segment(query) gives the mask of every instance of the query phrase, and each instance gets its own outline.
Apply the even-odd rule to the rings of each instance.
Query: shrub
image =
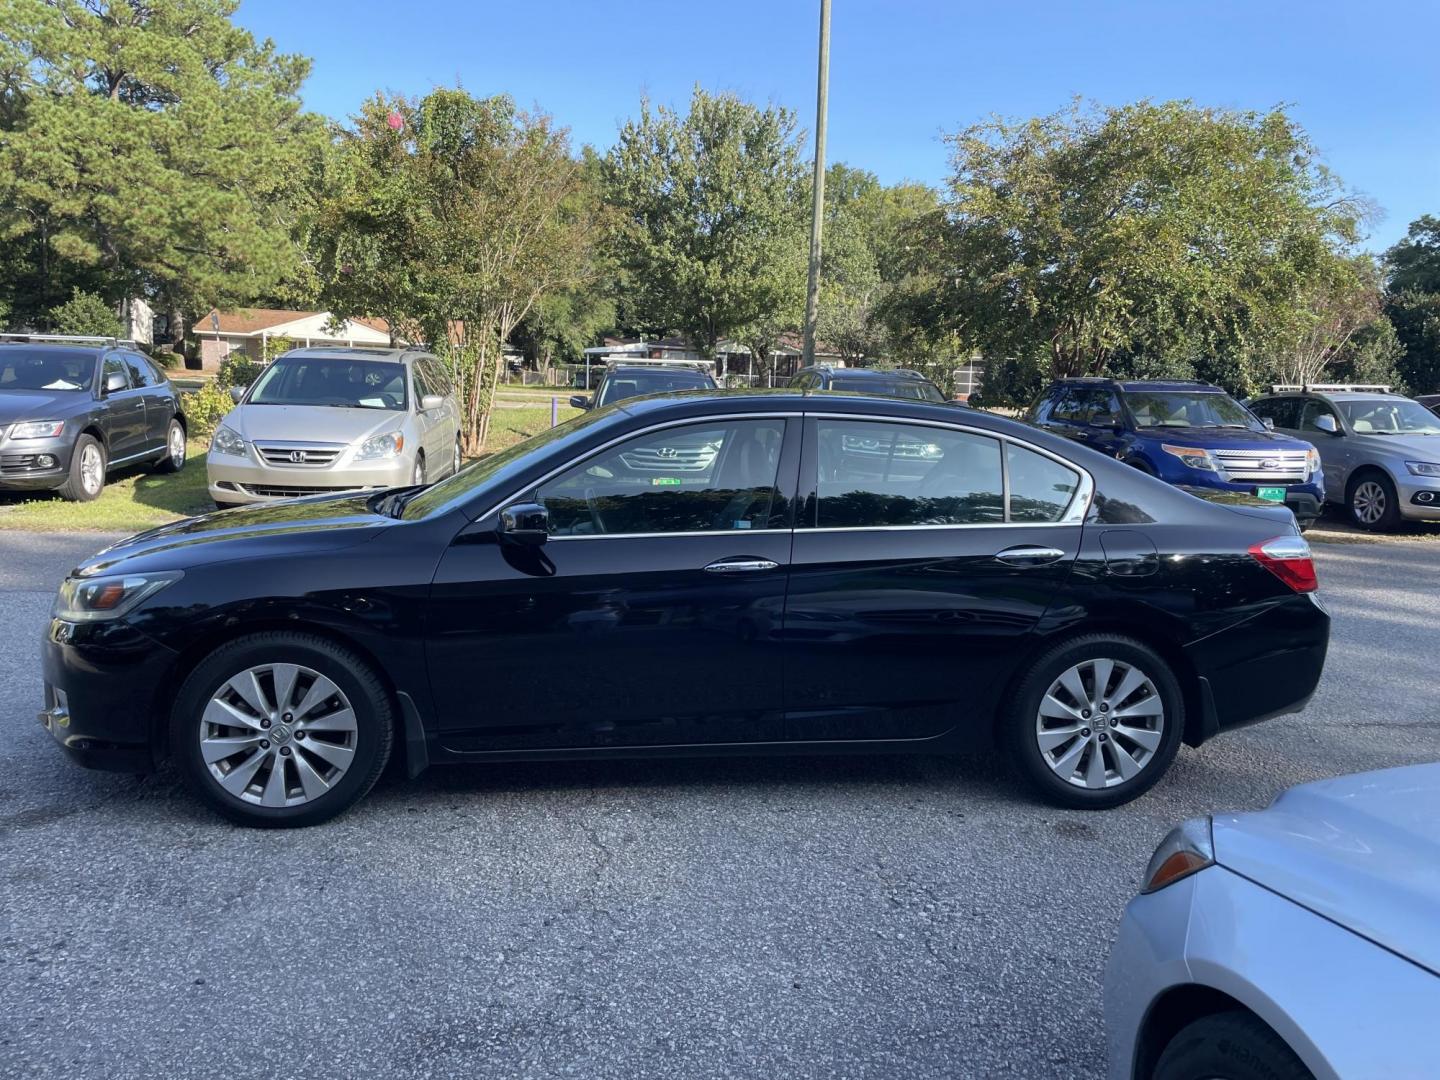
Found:
[[[77,288],[73,292],[71,299],[51,309],[49,313],[49,319],[57,334],[94,336],[119,337],[123,334],[123,326],[115,310],[100,296]]]
[[[243,353],[235,352],[221,360],[215,381],[223,391],[233,387],[247,388],[263,371],[264,365]]]
[[[219,379],[205,382],[201,389],[183,394],[183,409],[191,435],[210,435],[227,413],[235,407],[227,389],[219,385]]]

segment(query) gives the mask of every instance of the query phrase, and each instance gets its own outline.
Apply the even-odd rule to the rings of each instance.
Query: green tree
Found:
[[[1408,226],[1407,236],[1389,249],[1385,255],[1389,290],[1396,294],[1410,291],[1422,293],[1440,293],[1440,218],[1426,214],[1417,219]]]
[[[1440,218],[1424,214],[1409,226],[1406,237],[1387,251],[1384,260],[1387,273],[1385,312],[1394,327],[1397,341],[1403,351],[1396,364],[1411,392],[1422,393],[1440,391]]]
[[[521,114],[507,96],[478,99],[459,89],[441,89],[417,101],[379,96],[367,103],[352,129],[344,133],[326,163],[306,235],[323,302],[339,317],[378,316],[388,321],[394,335],[409,341],[427,341],[448,356],[462,392],[466,451],[473,454],[483,451],[503,362],[503,345],[542,299],[585,282],[594,227],[580,165],[569,154],[567,137],[544,116]]]
[[[611,245],[630,294],[625,317],[642,330],[683,333],[705,352],[712,353],[717,343],[793,307],[805,284],[792,253],[804,243],[803,167],[793,112],[779,107],[760,109],[730,94],[711,95],[696,87],[686,115],[642,101],[640,117],[625,124],[606,164],[607,195],[618,214]]]
[[[1144,103],[1104,110],[1071,109],[1018,124],[991,120],[950,137],[954,165],[944,212],[925,218],[926,230],[912,237],[919,254],[916,286],[929,294],[910,301],[992,357],[1044,357],[1055,375],[1099,374],[1115,358],[1144,355],[1175,363],[1200,362],[1238,390],[1254,380],[1254,357],[1273,352],[1304,316],[1304,286],[1329,272],[1355,242],[1362,207],[1319,162],[1306,134],[1280,109],[1265,114],[1196,107],[1187,102]]]
[[[291,231],[295,180],[324,131],[317,119],[304,113],[297,95],[310,61],[278,52],[231,22],[237,3],[227,0],[0,0],[0,234],[25,255],[6,282],[18,317],[31,318],[50,308],[77,279],[101,283],[107,300],[140,294],[161,310],[180,312],[249,301],[299,272]]]
[[[51,310],[47,321],[56,333],[70,335],[120,337],[123,332],[122,323],[114,308],[98,295],[76,289],[69,300]]]

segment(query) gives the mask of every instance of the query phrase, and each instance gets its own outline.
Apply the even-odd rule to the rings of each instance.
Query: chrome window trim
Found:
[[[1034,444],[1004,433],[947,421],[853,413],[786,411],[755,413],[729,413],[703,417],[689,417],[656,424],[627,432],[560,466],[496,503],[471,520],[477,522],[485,520],[528,492],[538,488],[560,474],[632,438],[669,428],[719,421],[766,419],[839,419],[911,424],[916,426],[945,428],[990,438],[1034,452],[1078,473],[1081,479],[1064,514],[1055,522],[981,522],[958,524],[835,527],[778,529],[712,530],[685,532],[628,533],[551,536],[546,542],[693,536],[742,536],[748,534],[793,531],[818,532],[850,532],[996,528],[1053,528],[1082,525],[1088,513],[1095,489],[1093,477],[1084,467]],[[1008,512],[1008,459],[1002,444],[1001,458],[1005,484],[1004,496]]]

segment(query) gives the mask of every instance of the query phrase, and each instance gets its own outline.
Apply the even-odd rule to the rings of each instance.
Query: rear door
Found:
[[[145,450],[157,450],[165,444],[169,421],[175,412],[173,396],[165,379],[159,375],[146,358],[138,354],[128,352],[123,354],[132,387],[145,404],[145,430],[143,446]]]
[[[799,504],[784,622],[788,735],[796,740],[909,739],[935,736],[964,723],[982,730],[1026,640],[1064,582],[1077,556],[1091,481],[1081,471],[1050,455],[976,430],[886,419],[816,415],[806,421]]]
[[[426,410],[423,406],[423,398],[440,392],[432,384],[429,373],[423,360],[417,359],[410,365],[412,405],[427,465],[427,475],[433,480],[439,479],[448,473],[451,465],[452,453],[446,442],[447,433],[444,407]]]

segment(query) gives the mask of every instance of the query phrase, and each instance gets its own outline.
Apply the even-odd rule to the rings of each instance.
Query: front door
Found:
[[[487,750],[756,742],[780,737],[782,661],[778,641],[790,556],[790,512],[798,451],[798,420],[767,417],[689,422],[643,433],[582,460],[516,501],[536,501],[547,507],[551,536],[539,548],[517,548],[498,541],[491,521],[481,521],[453,544],[439,566],[432,593],[428,657],[442,740],[451,750]]]
[[[1082,529],[1072,505],[1082,501],[1085,482],[1077,470],[1041,453],[985,434],[948,427],[823,416],[807,420],[801,490],[783,632],[786,649],[786,700],[789,737],[801,740],[910,739],[938,735],[964,722],[982,729],[1026,642],[1077,557]]]
[[[121,353],[110,353],[105,356],[102,367],[102,424],[106,437],[108,462],[112,465],[134,459],[144,453],[147,440],[145,390],[131,385],[129,369]],[[104,391],[105,382],[115,373],[119,373],[125,380],[124,388],[109,392]]]

